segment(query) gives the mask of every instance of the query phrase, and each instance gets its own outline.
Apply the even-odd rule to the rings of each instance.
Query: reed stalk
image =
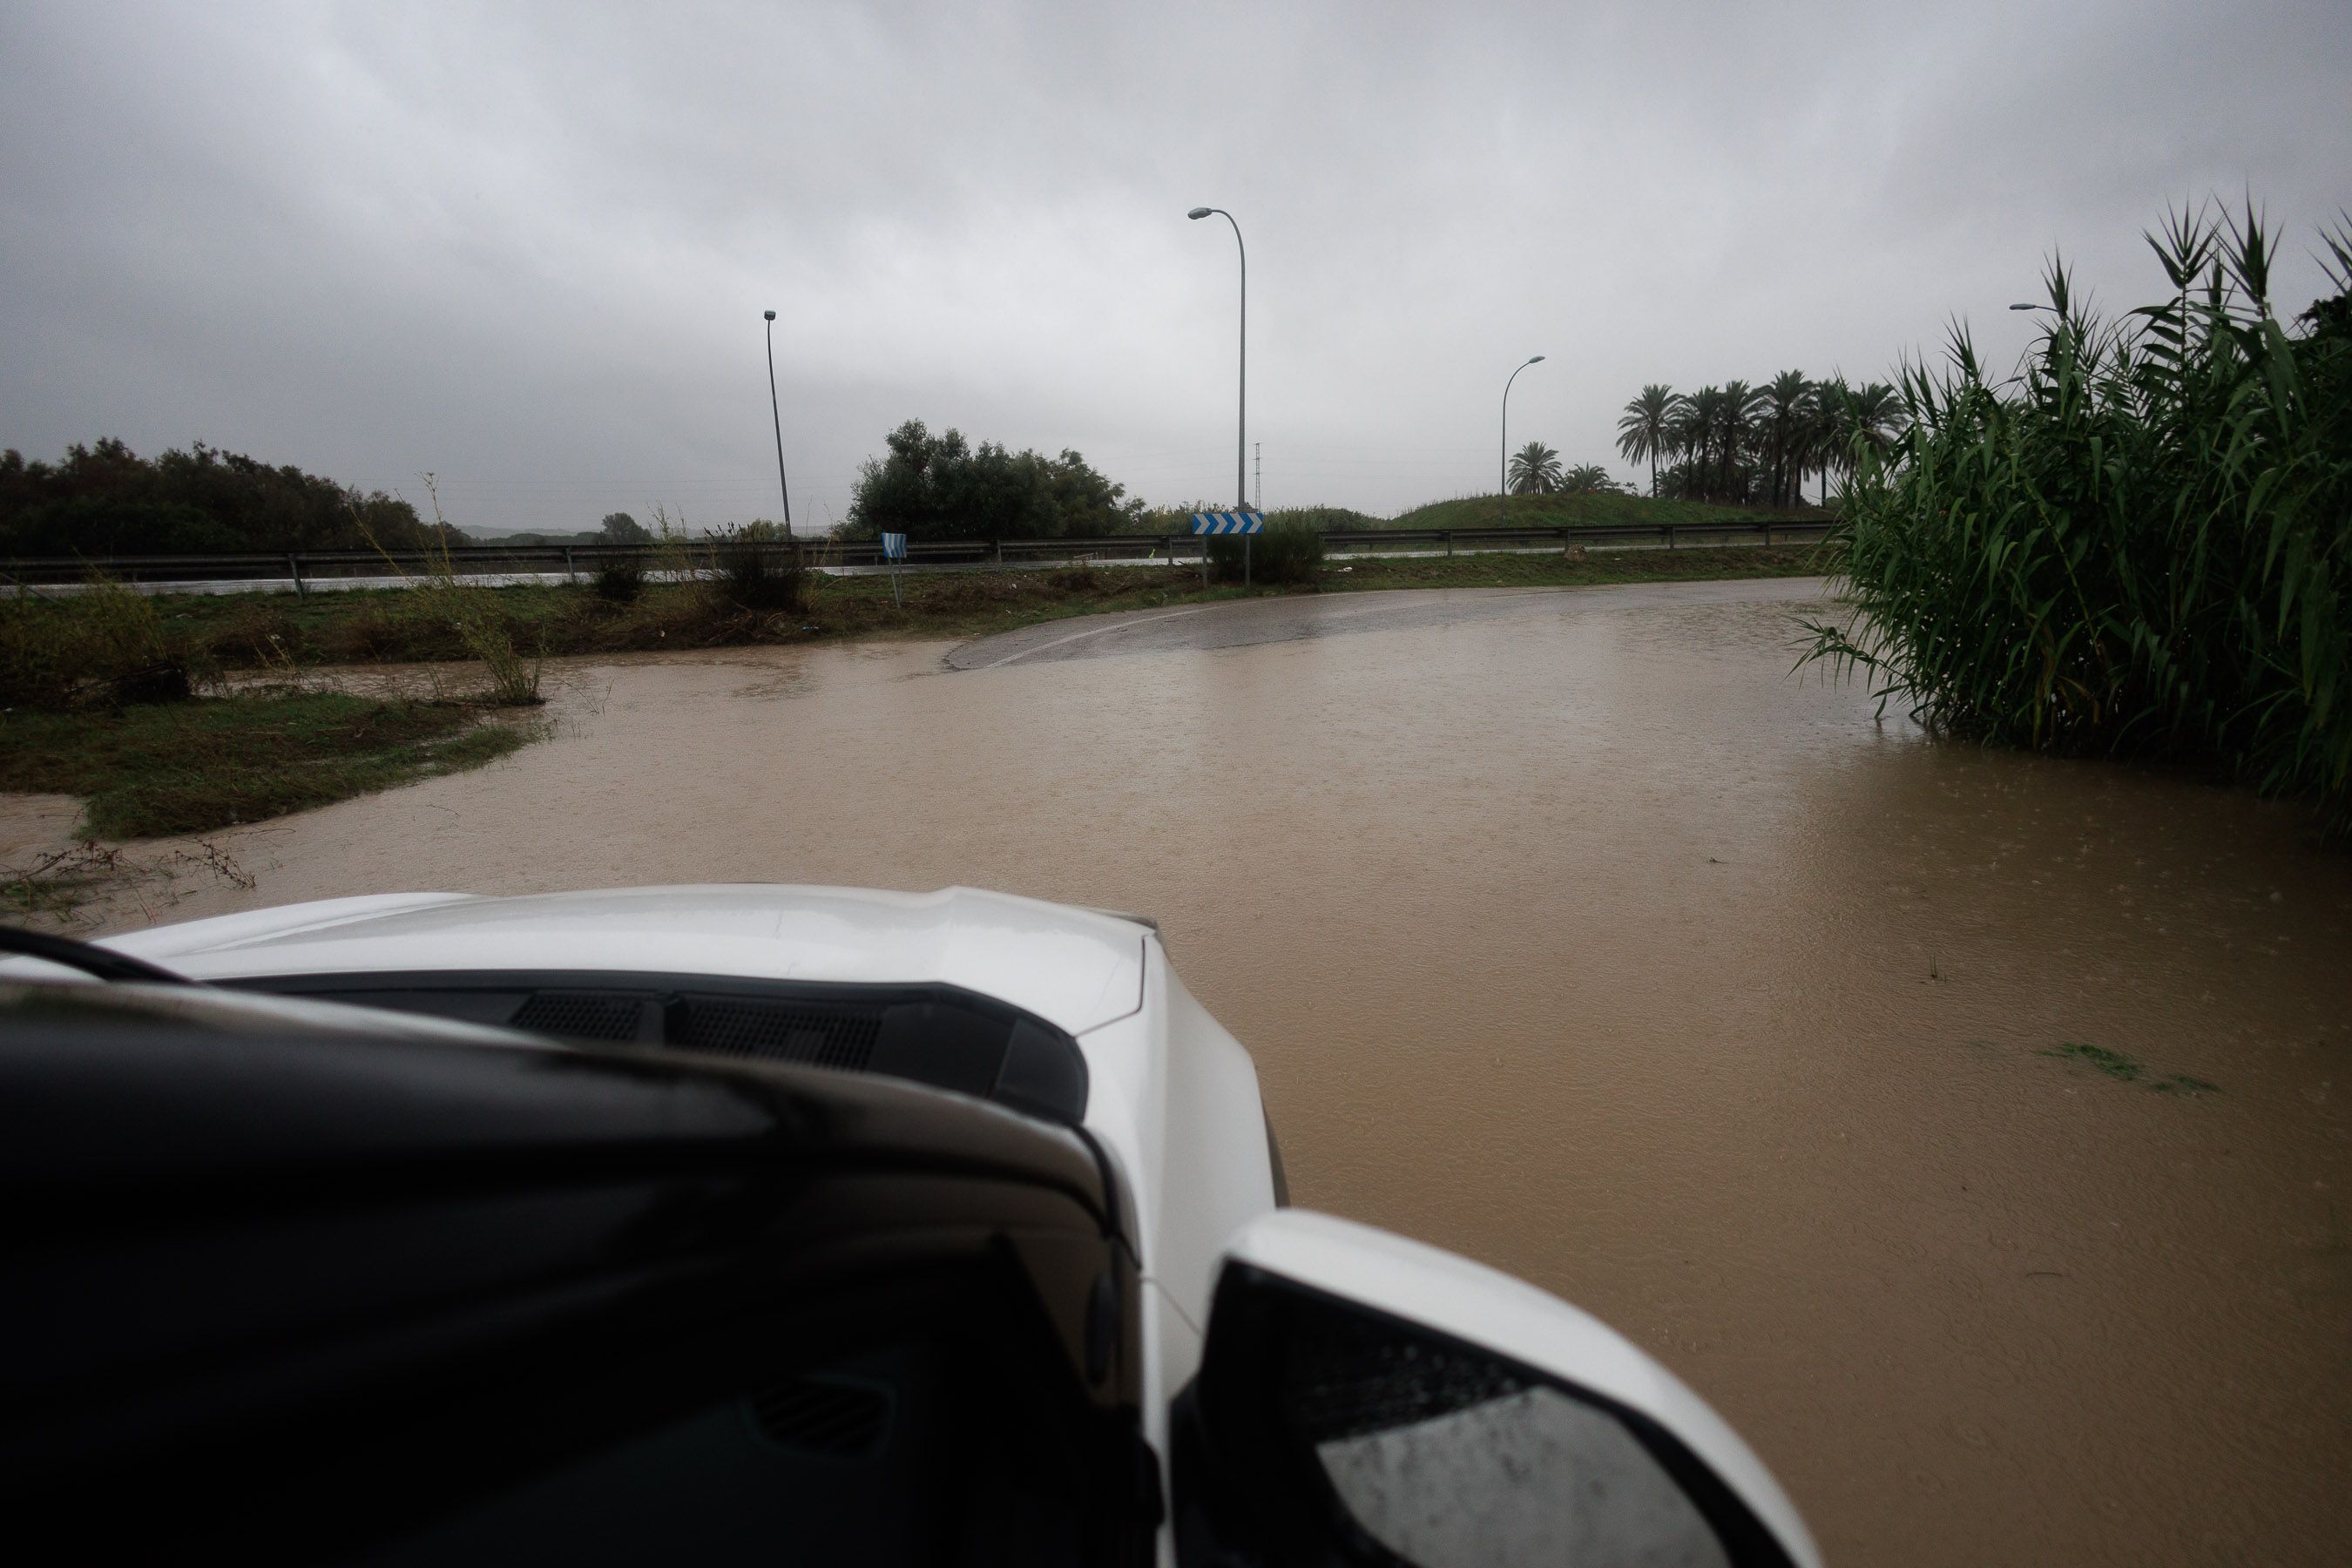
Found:
[[[2147,237],[2174,289],[2165,300],[2104,321],[2078,299],[2063,259],[2046,276],[2052,322],[2011,381],[1989,379],[1964,328],[1955,331],[1945,368],[1905,367],[1900,386],[1910,424],[1883,455],[1860,447],[1832,549],[1853,619],[1811,621],[1804,661],[1867,670],[1882,700],[1903,700],[1931,731],[2042,752],[2210,763],[2267,793],[2315,802],[2332,836],[2352,829],[2352,346],[2341,295],[2287,325],[2272,310],[2273,240],[2251,205],[2242,216],[2177,213]],[[2352,225],[2322,235],[2334,287],[2352,291]]]

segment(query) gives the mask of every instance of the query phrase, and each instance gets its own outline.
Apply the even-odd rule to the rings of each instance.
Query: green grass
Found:
[[[2084,1065],[2116,1081],[2144,1085],[2156,1092],[2193,1096],[2220,1092],[2218,1086],[2199,1079],[2179,1075],[2157,1078],[2140,1062],[2124,1053],[2082,1042],[2063,1042],[2057,1047],[2039,1051],[2040,1055]]]
[[[0,791],[71,794],[85,800],[85,833],[114,840],[188,834],[257,821],[486,763],[518,749],[537,732],[529,726],[482,722],[468,705],[375,700],[331,692],[268,692],[163,704],[0,715]]]
[[[2126,1054],[2080,1042],[2064,1042],[2055,1047],[2043,1050],[2041,1055],[2083,1063],[2108,1077],[2123,1081],[2137,1081],[2145,1071],[2140,1064]]]

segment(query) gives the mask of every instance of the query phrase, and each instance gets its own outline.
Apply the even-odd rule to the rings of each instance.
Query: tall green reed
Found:
[[[1808,661],[1869,671],[1881,699],[1907,699],[1916,718],[1937,731],[2053,752],[2213,763],[2264,792],[2316,802],[2332,834],[2352,830],[2352,335],[2331,306],[2292,331],[2271,309],[2274,240],[2250,205],[2242,216],[2177,213],[2147,237],[2173,287],[2170,299],[2104,321],[2078,299],[2063,260],[2048,270],[2051,323],[2014,379],[1990,380],[1964,328],[1954,334],[1946,368],[1905,367],[1900,386],[1911,423],[1884,456],[1860,448],[1835,544],[1841,582],[1857,617],[1809,623]],[[2352,226],[2322,235],[2332,284],[2352,290]]]

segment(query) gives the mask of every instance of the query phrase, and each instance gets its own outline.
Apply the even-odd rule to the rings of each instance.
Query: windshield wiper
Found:
[[[0,925],[0,953],[22,954],[72,968],[105,981],[192,985],[201,983],[142,960],[77,940]]]

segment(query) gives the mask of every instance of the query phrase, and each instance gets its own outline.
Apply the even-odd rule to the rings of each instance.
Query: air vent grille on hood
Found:
[[[681,1048],[719,1054],[788,1061],[853,1071],[868,1071],[882,1026],[882,1007],[814,1007],[752,999],[697,996],[684,1003],[682,1023],[671,1035],[672,1043]]]
[[[509,1021],[511,1027],[575,1038],[604,1040],[632,1040],[639,1037],[646,1004],[642,997],[548,990],[533,994]]]

